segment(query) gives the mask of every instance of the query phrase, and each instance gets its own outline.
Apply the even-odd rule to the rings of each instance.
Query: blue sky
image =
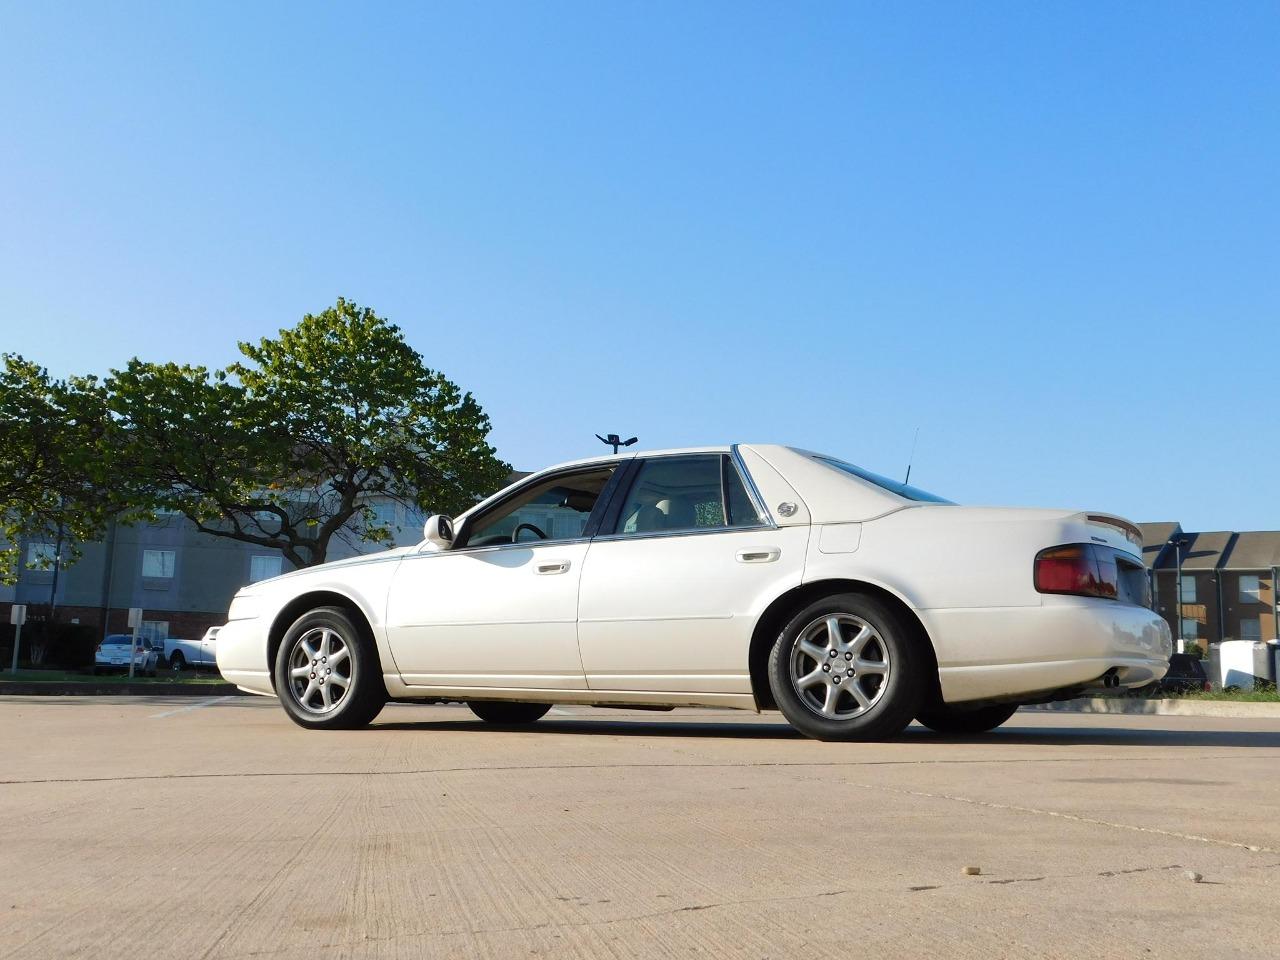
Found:
[[[522,469],[596,452],[595,432],[638,433],[645,448],[734,440],[804,444],[900,477],[919,426],[913,481],[962,502],[1067,506],[1117,511],[1137,520],[1179,519],[1189,528],[1280,528],[1280,389],[1280,5],[1264,4],[585,3],[346,6],[0,4],[0,347],[40,360],[56,372],[104,372],[133,356],[225,365],[239,340],[264,336],[344,294],[399,323],[430,364],[474,391],[491,416],[500,453]]]

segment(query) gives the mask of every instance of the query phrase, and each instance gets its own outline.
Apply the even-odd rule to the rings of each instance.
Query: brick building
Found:
[[[1267,640],[1276,638],[1280,598],[1276,589],[1280,576],[1280,531],[1214,532],[1187,532],[1176,522],[1139,524],[1144,536],[1143,558],[1151,574],[1155,609],[1168,621],[1175,637],[1204,644],[1231,640]]]

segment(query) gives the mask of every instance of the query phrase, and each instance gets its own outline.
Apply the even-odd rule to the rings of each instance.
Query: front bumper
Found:
[[[231,621],[220,628],[217,638],[215,657],[218,669],[224,679],[249,692],[274,696],[270,666],[267,661],[267,645],[269,626],[265,619],[255,618]]]
[[[1042,606],[919,611],[937,652],[942,697],[947,703],[1025,696],[1030,699],[1060,691],[1101,687],[1103,675],[1113,670],[1121,688],[1140,687],[1164,676],[1173,647],[1171,631],[1162,617],[1147,608],[1100,599],[1047,596]]]

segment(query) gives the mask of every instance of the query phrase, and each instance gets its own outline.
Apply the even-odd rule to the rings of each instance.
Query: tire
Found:
[[[962,705],[936,704],[920,711],[916,718],[919,723],[935,732],[943,734],[972,734],[988,732],[998,727],[1010,719],[1018,708],[1018,704],[996,704],[965,709]]]
[[[183,654],[179,651],[175,651],[171,656],[169,665],[173,672],[178,673],[182,671],[186,665]]]
[[[284,710],[294,722],[309,729],[353,729],[369,724],[385,705],[387,697],[376,647],[364,624],[358,624],[349,612],[340,607],[327,606],[314,609],[299,617],[286,632],[275,659],[274,670],[275,690]]]
[[[775,702],[791,725],[806,736],[827,741],[871,741],[896,737],[910,723],[930,685],[930,659],[919,647],[919,641],[894,610],[875,598],[854,592],[824,597],[800,609],[786,625],[769,653],[768,676]]]
[[[468,701],[468,707],[478,718],[489,723],[508,726],[524,725],[533,723],[540,719],[549,711],[551,704],[508,701]]]

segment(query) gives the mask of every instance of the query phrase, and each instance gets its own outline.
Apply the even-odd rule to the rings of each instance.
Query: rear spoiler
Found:
[[[1123,518],[1114,515],[1095,513],[1083,514],[1087,522],[1111,527],[1118,530],[1141,551],[1143,544],[1143,539],[1141,531],[1135,524]]]

